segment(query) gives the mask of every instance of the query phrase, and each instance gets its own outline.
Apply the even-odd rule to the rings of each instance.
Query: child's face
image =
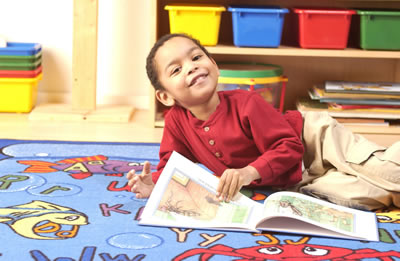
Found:
[[[211,98],[215,96],[219,73],[218,67],[213,59],[208,57],[196,44],[189,39],[182,37],[174,37],[167,41],[160,47],[155,56],[155,63],[160,82],[165,89],[156,92],[157,98],[163,103],[168,106],[174,105],[176,103],[188,109],[208,103]]]

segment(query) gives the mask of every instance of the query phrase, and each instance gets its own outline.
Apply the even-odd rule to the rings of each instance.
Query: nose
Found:
[[[193,63],[188,66],[190,66],[188,71],[188,75],[192,74],[193,73],[198,70],[198,66],[195,64]]]

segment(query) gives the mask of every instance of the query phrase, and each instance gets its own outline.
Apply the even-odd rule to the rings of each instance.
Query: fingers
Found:
[[[139,175],[137,175],[135,170],[133,169],[127,173],[128,185],[130,188],[131,192],[136,192],[136,185],[139,180],[140,180]]]
[[[151,172],[151,163],[149,161],[145,161],[143,165],[143,169],[141,174],[144,175],[150,174]],[[134,169],[131,169],[127,174],[127,178],[130,180],[131,179],[135,176],[136,173]]]
[[[138,198],[138,194],[139,196],[141,191],[140,188],[142,188],[144,186],[142,181],[141,180],[138,175],[136,176],[128,182],[128,184],[130,187],[131,192],[136,193],[136,197]]]
[[[148,198],[151,194],[152,191],[154,187],[154,183],[150,184],[143,183],[138,177],[137,182],[132,188],[131,191],[136,194],[136,198],[140,199],[144,198]]]
[[[133,191],[135,186],[135,185],[138,181],[139,180],[138,176],[134,176],[133,178],[129,179],[128,184],[128,185],[131,189],[132,192],[135,192]]]
[[[135,174],[135,170],[133,169],[131,170],[127,173],[127,179],[129,180],[133,178]]]
[[[217,188],[216,193],[216,197],[217,197],[219,201],[224,201],[226,197],[226,190],[228,185],[227,184],[227,180],[228,176],[229,176],[227,172],[229,170],[226,170],[222,175],[220,178]]]
[[[136,170],[131,169],[133,170],[130,170],[127,174],[128,184],[131,189],[132,187],[136,182],[137,180],[136,176],[135,171]]]
[[[135,170],[131,170],[127,173],[128,185],[130,187],[130,191],[136,194],[136,198],[140,199],[143,198],[148,198],[150,195],[154,187],[154,184],[152,180],[151,170],[151,166],[150,162],[146,161],[143,166],[143,169],[141,174],[136,174]]]
[[[228,192],[226,201],[228,202],[231,201],[231,200],[236,194],[239,189],[238,190],[239,183],[239,179],[237,178],[233,178],[231,184],[230,184]]]
[[[219,201],[223,201],[228,202],[236,195],[243,185],[242,179],[238,170],[234,169],[227,169],[223,174],[220,179],[217,189],[217,195],[216,195]]]
[[[151,173],[151,165],[149,161],[145,161],[144,164],[142,172],[142,175],[146,175],[150,173]]]

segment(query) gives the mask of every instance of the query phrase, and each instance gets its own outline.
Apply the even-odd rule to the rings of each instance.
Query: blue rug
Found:
[[[380,242],[367,242],[274,233],[256,234],[240,232],[231,232],[139,226],[137,220],[147,201],[136,199],[133,193],[129,192],[125,175],[132,168],[140,171],[145,160],[149,160],[154,168],[157,164],[159,144],[129,143],[106,143],[0,140],[0,260],[80,261],[113,260],[122,261],[145,260],[348,260],[400,260],[400,210],[394,209],[378,214]],[[268,191],[245,191],[245,194],[255,200],[264,201]]]

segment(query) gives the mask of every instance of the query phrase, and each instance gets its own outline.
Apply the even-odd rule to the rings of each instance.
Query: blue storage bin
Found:
[[[288,9],[275,6],[229,6],[228,11],[232,12],[233,34],[234,45],[241,47],[277,47],[280,45],[284,20],[284,15],[289,12]]]
[[[6,47],[0,47],[0,55],[4,55],[23,56],[29,56],[34,55],[41,51],[41,44],[37,43],[26,43],[12,42],[8,42]]]

